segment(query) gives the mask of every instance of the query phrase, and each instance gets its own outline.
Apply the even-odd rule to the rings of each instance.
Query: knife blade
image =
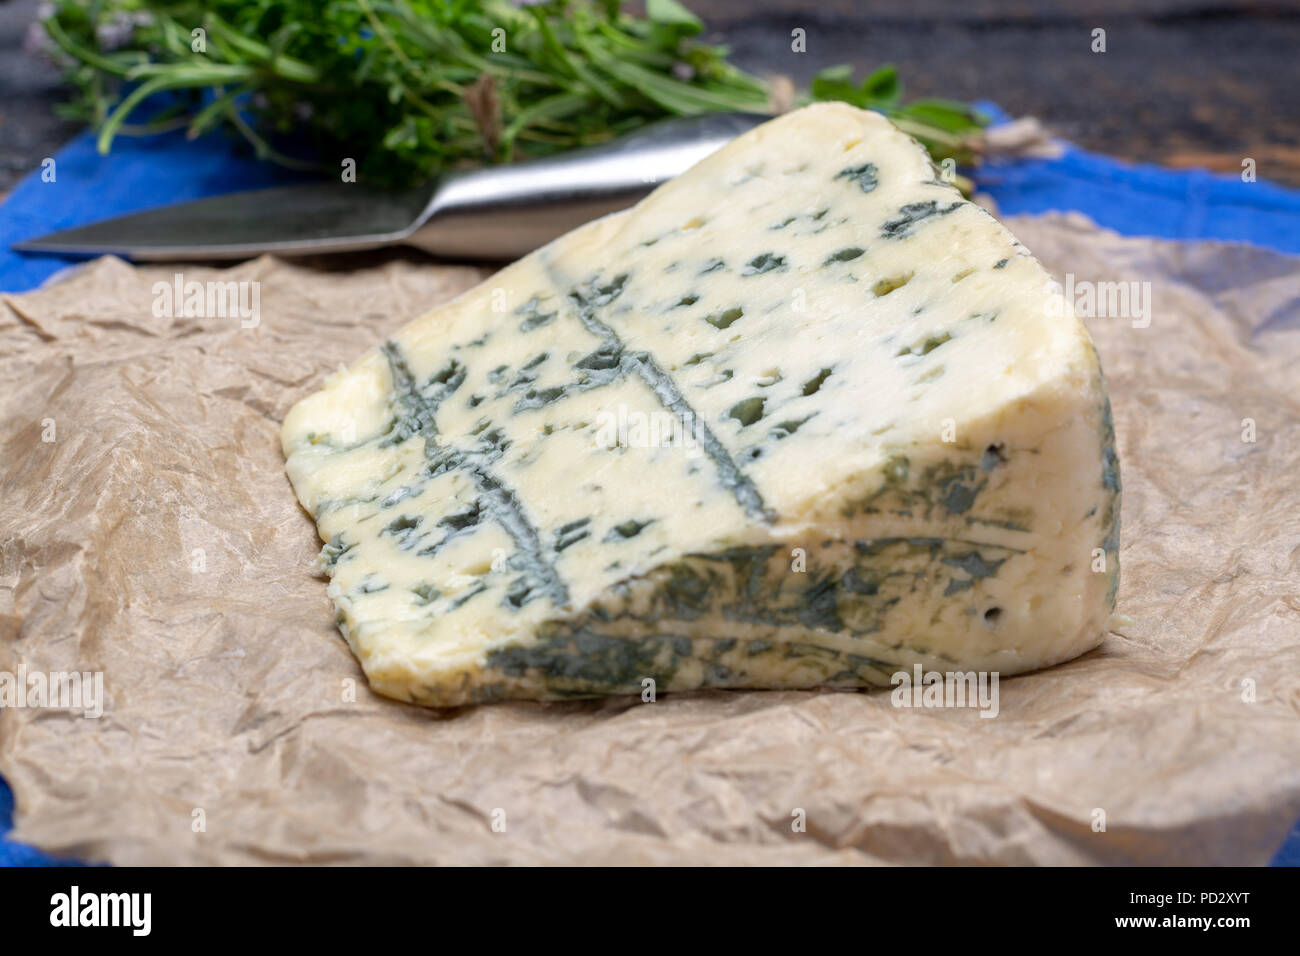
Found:
[[[672,178],[769,117],[742,113],[722,113],[660,121],[607,143],[524,162],[449,173],[420,188],[388,192],[357,183],[325,182],[257,190],[184,202],[55,232],[14,244],[15,251],[85,257],[112,254],[139,261],[243,259],[265,253],[287,256],[359,251],[392,245],[407,245],[446,259],[514,260],[586,222],[634,204],[658,184]]]

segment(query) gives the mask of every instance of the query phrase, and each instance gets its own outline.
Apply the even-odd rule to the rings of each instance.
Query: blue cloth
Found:
[[[182,201],[301,180],[301,175],[270,163],[261,163],[237,148],[237,142],[214,135],[190,141],[180,131],[154,137],[117,137],[107,158],[98,154],[93,135],[86,133],[76,138],[55,155],[54,182],[44,182],[39,168],[19,183],[0,207],[0,292],[20,292],[36,288],[51,275],[78,260],[54,256],[16,253],[9,247],[14,243],[53,231]]]
[[[1239,175],[1214,175],[1200,171],[1176,171],[1131,164],[1069,146],[1063,157],[1047,160],[1020,160],[987,165],[975,175],[981,189],[992,195],[1005,215],[1077,210],[1119,233],[1177,239],[1227,239],[1300,255],[1300,194],[1265,182],[1243,183]],[[16,292],[30,290],[72,261],[48,256],[24,256],[8,250],[13,242],[55,230],[173,202],[294,181],[299,176],[237,154],[233,145],[213,136],[191,142],[178,133],[143,139],[118,138],[109,157],[99,157],[90,134],[79,136],[56,155],[55,182],[43,182],[39,169],[22,181],[0,207],[0,291]],[[3,837],[12,827],[13,797],[7,786],[0,780],[0,865],[60,865],[60,861]],[[1300,822],[1272,861],[1276,865],[1300,865]],[[980,105],[999,121],[1006,118],[992,103]]]
[[[0,778],[0,866],[80,866],[77,862],[57,859],[26,845],[11,841],[6,837],[12,826],[14,801],[12,792],[6,783]]]
[[[988,163],[974,176],[981,190],[995,197],[1000,215],[1032,214],[1053,211],[1080,210],[1102,226],[1123,234],[1175,239],[1235,240],[1300,255],[1300,194],[1264,181],[1246,183],[1237,175],[1218,175],[1199,170],[1173,171],[1156,166],[1131,164],[1070,146],[1061,158]]]

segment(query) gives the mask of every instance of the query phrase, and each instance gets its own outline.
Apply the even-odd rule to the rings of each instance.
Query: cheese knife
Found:
[[[394,245],[412,246],[436,257],[506,261],[521,256],[584,223],[633,204],[659,184],[680,174],[734,138],[771,117],[742,113],[722,113],[660,121],[607,143],[529,161],[447,173],[421,188],[387,192],[358,183],[324,182],[249,191],[184,202],[43,235],[14,245],[17,251],[84,257],[112,254],[139,261],[242,259],[266,253],[287,256],[359,251]]]

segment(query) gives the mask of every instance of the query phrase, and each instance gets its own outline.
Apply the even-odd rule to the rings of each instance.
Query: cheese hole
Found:
[[[492,571],[490,559],[485,561],[479,562],[461,569],[460,573],[472,576],[484,576]]]
[[[764,411],[765,399],[756,397],[741,401],[733,406],[728,412],[726,417],[738,420],[742,427],[747,427],[763,417]]]
[[[981,469],[986,472],[991,471],[1000,464],[1005,462],[1007,458],[1005,451],[1006,446],[1004,442],[996,442],[988,445],[985,449],[981,457]]]
[[[802,394],[809,397],[819,391],[822,385],[831,374],[831,369],[822,369],[819,374],[805,383],[802,388]]]
[[[883,278],[877,281],[872,288],[873,293],[878,297],[882,297],[906,285],[914,277],[914,272],[910,271],[906,273],[898,276]]]
[[[993,607],[986,610],[983,616],[985,625],[992,629],[997,627],[1002,612],[1000,607]]]

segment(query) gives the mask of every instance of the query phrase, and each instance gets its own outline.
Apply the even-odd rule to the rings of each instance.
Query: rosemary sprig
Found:
[[[120,134],[172,128],[183,119],[192,137],[223,128],[247,139],[260,157],[300,167],[304,161],[270,145],[306,132],[310,142],[297,144],[299,153],[355,159],[360,176],[377,183],[408,184],[450,167],[535,156],[598,142],[662,117],[728,110],[768,112],[771,93],[768,83],[729,64],[725,49],[698,41],[703,23],[677,0],[648,0],[644,18],[623,12],[618,0],[548,0],[538,3],[478,0],[56,0],[44,24],[79,95],[60,112],[95,126],[104,153]],[[929,99],[904,104],[896,71],[887,66],[855,85],[848,68],[838,67],[821,72],[811,85],[811,98],[843,100],[883,112],[927,146],[935,157],[968,162],[977,154],[983,119],[963,104]],[[127,122],[141,110],[152,114],[144,127]],[[151,109],[161,94],[170,98],[161,114]]]

